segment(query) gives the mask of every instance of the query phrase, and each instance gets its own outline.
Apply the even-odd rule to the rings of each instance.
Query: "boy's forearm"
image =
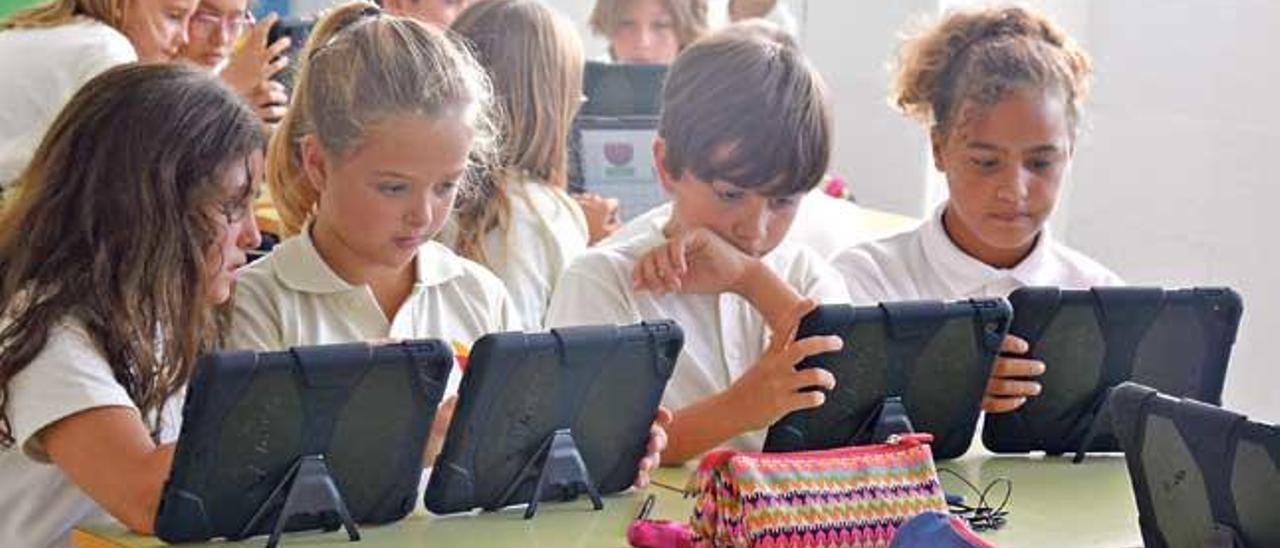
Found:
[[[726,392],[721,392],[677,411],[673,415],[673,420],[667,428],[668,444],[662,455],[662,465],[679,465],[703,453],[720,445],[729,439],[742,433],[745,429],[737,418],[738,414],[734,410],[730,395]]]
[[[789,313],[803,297],[780,276],[761,261],[756,260],[748,270],[736,292],[748,301],[765,319],[772,331],[776,332],[782,329],[782,324],[787,321]]]

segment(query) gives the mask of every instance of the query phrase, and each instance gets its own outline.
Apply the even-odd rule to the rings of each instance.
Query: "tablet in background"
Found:
[[[1280,427],[1249,421],[1245,416],[1190,399],[1175,399],[1140,384],[1122,383],[1112,392],[1108,405],[1114,430],[1124,451],[1139,514],[1139,523],[1145,545],[1152,548],[1184,546],[1280,546]]]
[[[836,334],[844,340],[842,350],[806,358],[799,367],[824,367],[836,377],[836,384],[821,407],[791,412],[769,428],[764,451],[791,451],[814,450],[882,442],[873,436],[886,398],[899,397],[913,431],[933,434],[932,450],[936,458],[953,458],[964,454],[973,438],[988,377],[1010,322],[1010,306],[1002,298],[951,302],[927,301],[883,303],[878,306],[821,305],[802,320],[796,338]]]
[[[620,220],[627,221],[669,200],[661,186],[654,163],[653,144],[658,134],[656,117],[628,117],[624,118],[579,116],[574,123],[571,143],[569,187],[572,192],[589,192],[616,199],[620,202]]]
[[[660,111],[662,90],[668,66],[659,64],[623,64],[589,61],[584,65],[583,92],[585,100],[578,114],[585,116],[623,117],[630,116],[646,116],[657,117]]]
[[[486,335],[474,345],[460,389],[458,403],[441,453],[435,462],[425,495],[426,508],[437,514],[467,511],[477,508],[492,510],[530,501],[536,481],[517,482],[522,470],[531,465],[540,469],[539,451],[557,430],[568,428],[595,488],[601,495],[625,490],[634,482],[640,460],[645,456],[652,422],[682,346],[682,332],[674,322],[666,321],[625,326],[566,327],[545,333],[503,333]],[[561,499],[578,494],[544,490],[541,500]]]
[[[378,346],[363,343],[306,347],[276,352],[227,351],[206,355],[199,361],[185,399],[182,428],[156,519],[155,534],[167,542],[203,541],[219,537],[235,539],[272,532],[284,500],[262,508],[296,463],[306,456],[321,455],[347,509],[357,523],[384,523],[401,519],[415,507],[422,468],[422,451],[454,360],[446,344],[430,339]],[[285,530],[332,528],[341,524],[336,514],[303,515],[288,522]],[[266,512],[250,531],[245,530],[260,508]]]
[[[1130,379],[1176,397],[1187,397],[1215,405],[1220,403],[1228,361],[1242,313],[1241,296],[1229,288],[1167,289],[1147,287],[1106,287],[1072,290],[1049,287],[1030,287],[1017,290],[1008,297],[1015,313],[1010,332],[1030,343],[1029,355],[1046,363],[1046,372],[1038,378],[1043,391],[1014,412],[987,415],[983,431],[983,444],[990,450],[1003,453],[1042,451],[1054,455],[1081,450],[1093,427],[1094,435],[1084,449],[1090,452],[1116,452],[1121,448],[1110,432],[1109,420],[1098,420],[1109,389]]]

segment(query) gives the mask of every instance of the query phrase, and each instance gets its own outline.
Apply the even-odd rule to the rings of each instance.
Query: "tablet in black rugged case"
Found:
[[[1036,287],[1019,289],[1009,296],[1015,318],[1009,331],[1030,343],[1029,355],[1046,363],[1046,371],[1039,379],[1043,391],[1015,412],[987,415],[983,433],[983,444],[992,451],[1017,453],[1041,450],[1053,455],[1079,450],[1091,428],[1096,429],[1086,451],[1119,451],[1106,420],[1097,420],[1109,389],[1129,379],[1178,397],[1188,397],[1215,405],[1219,404],[1228,361],[1242,311],[1240,295],[1227,288],[1166,289],[1137,287],[1102,287],[1082,290]]]
[[[1114,430],[1124,451],[1139,512],[1139,522],[1145,546],[1152,548],[1191,546],[1218,546],[1269,547],[1280,546],[1280,427],[1248,421],[1247,417],[1193,400],[1172,398],[1135,383],[1123,383],[1114,390],[1108,402]]]
[[[183,425],[157,517],[155,533],[166,542],[201,541],[217,537],[238,538],[270,532],[281,509],[277,505],[245,536],[244,528],[301,456],[321,454],[354,521],[362,523],[383,523],[401,519],[414,508],[421,475],[423,447],[453,363],[451,350],[441,341],[421,340],[378,346],[363,343],[305,347],[275,352],[228,351],[206,355],[200,360],[187,393],[183,411]],[[333,528],[338,524],[336,515],[306,515],[289,521],[286,530]]]
[[[769,429],[764,451],[794,451],[823,449],[875,442],[872,436],[882,403],[888,397],[900,397],[913,430],[934,434],[932,449],[936,458],[954,458],[966,452],[973,438],[984,392],[993,363],[1010,321],[1010,307],[1002,298],[953,302],[925,301],[883,303],[878,306],[821,305],[802,320],[796,339],[819,335],[839,335],[843,340],[843,350],[806,358],[799,367],[823,367],[836,377],[836,386],[821,407],[789,413]]]
[[[436,460],[425,495],[426,508],[438,514],[466,511],[476,508],[495,509],[530,500],[535,482],[526,482],[510,494],[507,490],[556,430],[568,427],[597,490],[602,494],[623,491],[634,482],[639,461],[645,456],[652,421],[683,343],[682,332],[674,322],[664,321],[626,326],[596,326],[555,329],[548,333],[503,333],[486,335],[474,345],[460,389],[458,403],[440,456]],[[541,501],[577,495],[545,490]]]

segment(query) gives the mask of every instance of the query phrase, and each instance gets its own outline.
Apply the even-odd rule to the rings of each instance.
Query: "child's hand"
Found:
[[[632,280],[635,288],[657,292],[700,293],[743,292],[743,284],[751,268],[763,266],[759,260],[744,253],[708,229],[697,228],[672,237],[662,244],[646,252],[637,263],[632,274]]]
[[[835,387],[835,378],[829,371],[820,368],[796,369],[796,365],[806,357],[841,350],[843,342],[839,336],[815,336],[793,341],[801,319],[817,306],[811,299],[801,299],[786,318],[786,329],[774,333],[768,349],[758,362],[741,377],[725,393],[734,403],[735,413],[743,422],[744,430],[757,430],[767,427],[783,416],[796,410],[821,406],[825,401],[825,393],[821,391],[800,391],[805,388],[819,387],[828,392]]]
[[[651,471],[657,467],[661,461],[660,457],[667,445],[667,437],[666,426],[672,422],[672,414],[670,410],[660,406],[657,415],[652,423],[645,457],[640,460],[638,474],[633,485],[637,488],[644,488],[649,484]]]
[[[616,232],[622,225],[619,219],[618,214],[620,205],[618,200],[614,198],[608,198],[592,193],[577,193],[572,196],[580,205],[584,213],[588,227],[588,243],[593,245]]]
[[[288,107],[288,97],[285,87],[278,82],[271,80],[265,80],[251,91],[244,99],[254,108],[257,115],[265,124],[277,124],[283,119]]]
[[[255,23],[243,41],[234,50],[219,76],[231,87],[247,99],[251,99],[252,93],[264,82],[288,66],[289,59],[282,55],[290,46],[290,38],[284,37],[269,45],[267,43],[270,29],[278,19],[277,15],[272,13]],[[260,105],[251,101],[254,106]]]
[[[1009,357],[1002,355],[996,359],[986,390],[982,406],[983,410],[989,413],[1004,413],[1012,411],[1022,406],[1028,398],[1039,394],[1042,386],[1037,382],[1025,378],[1039,376],[1045,372],[1045,364],[1039,360]],[[1025,340],[1013,335],[1007,335],[1002,343],[1001,353],[1023,355],[1029,350],[1029,345]]]
[[[457,396],[453,395],[444,399],[437,409],[424,451],[423,460],[424,467],[433,466],[434,462],[441,451],[457,404]]]

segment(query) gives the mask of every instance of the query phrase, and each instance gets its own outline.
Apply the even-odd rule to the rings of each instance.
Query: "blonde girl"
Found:
[[[236,291],[231,347],[263,350],[302,345],[431,337],[452,342],[462,351],[485,333],[522,329],[523,325],[501,281],[481,265],[458,256],[434,239],[449,219],[457,193],[465,191],[469,172],[491,154],[494,136],[489,119],[491,92],[482,68],[450,37],[415,20],[385,14],[373,4],[356,1],[337,7],[319,21],[302,54],[305,60],[295,84],[293,102],[269,146],[267,179],[286,230],[293,234],[264,259],[243,270]],[[454,399],[450,398],[437,417],[425,459],[430,463],[447,428]],[[460,372],[453,373],[446,394],[456,392]]]
[[[0,87],[0,187],[7,187],[26,165],[50,124],[72,95],[87,81],[111,67],[136,61],[168,61],[174,59],[187,40],[187,24],[197,4],[195,0],[51,0],[0,20],[0,74],[5,75],[5,84]]]

